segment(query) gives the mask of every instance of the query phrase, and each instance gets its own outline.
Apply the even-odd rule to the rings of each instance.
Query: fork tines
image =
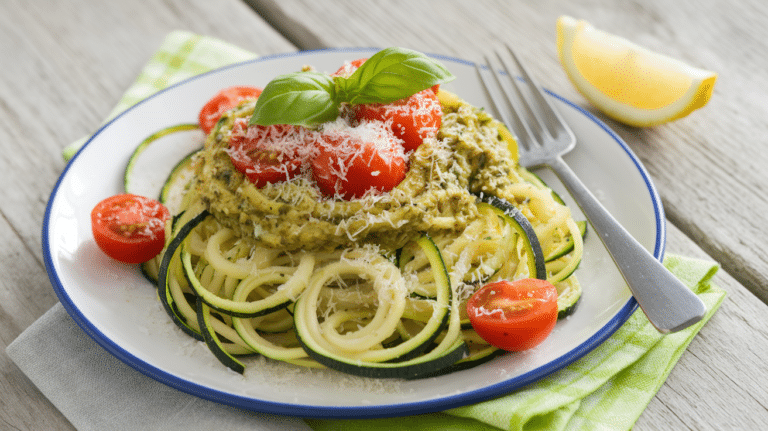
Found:
[[[478,73],[498,116],[511,130],[516,136],[520,145],[520,163],[526,166],[539,163],[544,154],[538,154],[540,146],[549,146],[548,150],[556,150],[550,145],[561,141],[562,134],[572,135],[570,131],[545,96],[544,91],[528,71],[511,48],[506,46],[506,53],[495,52],[494,59],[485,56],[486,66],[476,65]],[[571,148],[558,148],[556,152],[561,154]],[[511,72],[516,69],[519,74]],[[488,74],[494,77],[489,79]],[[509,66],[514,63],[514,68]]]

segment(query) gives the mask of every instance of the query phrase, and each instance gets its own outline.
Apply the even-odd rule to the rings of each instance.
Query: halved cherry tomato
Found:
[[[247,126],[244,121],[238,121],[233,128],[229,144],[228,154],[235,168],[246,176],[255,186],[260,188],[269,183],[274,183],[287,180],[294,177],[300,173],[303,159],[305,159],[305,149],[306,145],[300,132],[301,128],[297,126],[285,125],[262,126],[258,125]]]
[[[347,78],[367,60],[367,58],[362,58],[349,62],[347,62],[343,65],[335,72],[330,76],[339,76]]]
[[[534,279],[522,279],[511,282],[505,280],[487,284],[472,295],[467,304],[467,310],[473,329],[487,342],[502,349],[510,351],[522,351],[539,345],[551,332],[557,321],[557,290],[552,284],[544,280]]]
[[[262,91],[261,88],[245,86],[234,86],[222,90],[212,98],[204,105],[199,114],[199,123],[201,128],[206,135],[209,134],[224,112],[234,107],[242,101],[249,98],[258,98]]]
[[[127,263],[142,263],[150,260],[161,252],[165,244],[165,224],[170,216],[168,209],[156,200],[132,194],[121,194],[107,198],[96,205],[91,213],[92,231],[96,242],[100,249],[114,259]]]
[[[379,121],[390,122],[392,131],[396,136],[404,141],[405,151],[412,151],[419,147],[425,138],[436,136],[441,125],[442,115],[442,109],[438,99],[433,89],[429,88],[404,99],[388,104],[363,104],[354,106],[354,114],[357,120]]]
[[[322,193],[329,197],[340,197],[346,200],[362,197],[368,190],[373,189],[380,192],[390,191],[404,179],[407,165],[404,153],[399,141],[382,123],[366,123],[359,126],[339,131],[323,132],[316,141],[317,156],[311,161],[313,176]]]
[[[330,75],[336,77],[334,76],[348,77],[365,62],[368,58],[361,58],[353,61],[347,62],[343,65],[335,72]],[[429,88],[436,94],[439,90],[440,84],[437,84]]]

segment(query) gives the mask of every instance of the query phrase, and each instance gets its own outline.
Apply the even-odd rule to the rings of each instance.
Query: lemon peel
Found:
[[[644,48],[626,39],[597,29],[587,22],[562,15],[557,21],[557,48],[560,62],[571,82],[584,97],[608,116],[627,125],[642,127],[657,125],[684,117],[707,104],[711,96],[718,75],[714,72],[694,67],[681,61]]]

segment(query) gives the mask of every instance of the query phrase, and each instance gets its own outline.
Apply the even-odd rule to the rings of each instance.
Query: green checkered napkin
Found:
[[[619,330],[602,344],[584,357],[565,368],[527,387],[497,399],[440,413],[400,418],[360,420],[306,420],[315,430],[361,430],[370,431],[400,429],[419,430],[572,430],[627,430],[632,426],[666,379],[672,368],[693,338],[720,305],[726,292],[709,282],[719,267],[711,262],[668,254],[663,263],[703,300],[709,311],[703,321],[683,331],[663,336],[656,331],[640,311],[635,312]],[[157,91],[191,76],[231,63],[254,58],[253,54],[219,40],[177,30],[169,34],[160,48],[143,69],[139,77],[110,115],[110,118]],[[83,143],[84,139],[69,146],[64,152],[65,159],[71,158]]]

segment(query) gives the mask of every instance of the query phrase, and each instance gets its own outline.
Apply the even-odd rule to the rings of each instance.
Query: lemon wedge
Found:
[[[608,116],[625,124],[640,127],[652,126],[681,118],[704,106],[710,99],[717,76],[714,72],[693,67],[683,62],[641,47],[623,38],[597,29],[585,21],[562,15],[557,22],[557,44],[559,59],[569,78],[583,96]]]

